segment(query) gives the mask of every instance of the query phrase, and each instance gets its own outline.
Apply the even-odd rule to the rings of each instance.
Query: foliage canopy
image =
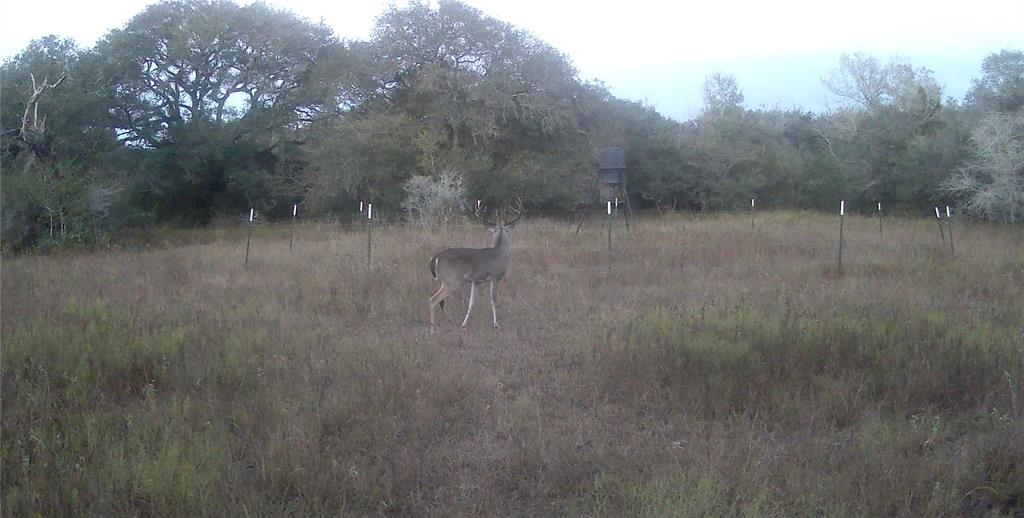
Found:
[[[717,72],[704,80],[705,113],[685,123],[667,119],[648,106],[614,97],[602,84],[581,80],[568,57],[533,35],[457,1],[390,6],[378,19],[370,40],[342,41],[327,27],[260,3],[243,6],[228,0],[167,0],[150,6],[88,50],[55,35],[37,40],[2,65],[4,243],[12,250],[41,244],[54,214],[65,214],[65,235],[100,236],[124,227],[166,222],[196,226],[255,207],[271,217],[285,216],[293,203],[307,204],[306,214],[350,213],[353,203],[371,199],[384,209],[398,210],[409,178],[459,174],[468,197],[495,203],[519,194],[534,208],[571,209],[592,201],[597,150],[614,145],[627,150],[631,190],[638,206],[700,210],[731,210],[755,195],[775,207],[824,207],[846,198],[853,206],[881,201],[910,210],[971,195],[969,191],[942,189],[951,175],[984,170],[979,128],[987,113],[1014,114],[1024,109],[1024,53],[1014,49],[989,55],[963,104],[944,98],[930,71],[896,59],[887,63],[865,54],[844,55],[825,84],[848,104],[826,114],[744,107],[742,90],[733,76]],[[62,76],[66,80],[39,95],[32,111],[46,127],[27,138],[18,133],[34,79],[53,82]],[[91,212],[89,198],[108,199],[101,214]],[[1003,212],[986,209],[978,215],[1002,219]]]

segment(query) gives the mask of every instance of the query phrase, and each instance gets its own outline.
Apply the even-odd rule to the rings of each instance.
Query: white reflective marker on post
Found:
[[[947,218],[950,218],[951,216],[951,211],[949,206],[946,206],[946,212]]]
[[[478,211],[481,207],[481,200],[478,199],[476,202],[476,208]]]
[[[845,200],[841,200],[840,215],[842,216],[844,215],[845,205]]]
[[[612,202],[608,200],[607,205],[607,214],[610,215],[611,215],[612,206]]]
[[[249,222],[253,222],[254,216],[254,210],[252,207],[250,210],[250,215]]]
[[[940,218],[940,214],[939,209],[938,207],[935,207],[935,212],[937,219]]]
[[[362,213],[364,209],[364,202],[360,201],[359,208],[359,212]]]
[[[297,204],[293,204],[293,217],[297,215]]]
[[[878,211],[881,211],[881,204],[882,203],[878,202]]]
[[[753,197],[751,200],[751,207],[754,207],[755,205],[755,200]]]
[[[372,219],[372,203],[371,203],[367,205],[368,209],[367,212],[368,216],[368,219]]]
[[[616,196],[615,201],[615,207],[617,210],[617,208],[619,204],[619,200]]]

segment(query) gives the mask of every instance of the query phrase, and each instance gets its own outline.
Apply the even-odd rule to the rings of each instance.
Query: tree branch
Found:
[[[38,103],[42,94],[49,90],[56,88],[65,80],[66,76],[62,76],[56,83],[48,84],[48,78],[44,78],[43,84],[37,87],[36,81],[34,75],[30,74],[32,84],[33,92],[28,101],[22,119],[22,125],[19,132],[19,139],[29,144],[30,133],[41,134],[45,131],[45,116],[42,120],[38,118]]]

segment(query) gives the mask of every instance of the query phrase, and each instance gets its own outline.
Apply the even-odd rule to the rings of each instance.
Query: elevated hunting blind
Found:
[[[598,172],[595,185],[595,190],[598,196],[598,201],[603,205],[609,202],[617,202],[624,203],[626,207],[625,217],[627,228],[629,227],[629,218],[631,211],[631,205],[626,183],[626,162],[625,151],[618,147],[607,147],[600,150],[598,158]],[[578,233],[586,216],[589,204],[584,209],[576,229]]]
[[[617,198],[626,200],[626,177],[625,154],[621,147],[601,148],[598,162],[599,166],[597,184],[601,202],[613,201]]]

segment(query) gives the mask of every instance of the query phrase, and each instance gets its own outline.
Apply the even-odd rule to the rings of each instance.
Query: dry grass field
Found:
[[[367,270],[365,229],[325,225],[301,226],[289,253],[287,226],[257,228],[248,267],[243,267],[244,229],[230,228],[175,233],[164,242],[99,251],[5,258],[2,267],[2,511],[5,516],[119,515],[684,516],[984,516],[1024,512],[1024,235],[1019,228],[957,223],[955,256],[941,244],[934,220],[887,219],[884,240],[871,218],[847,217],[843,276],[835,273],[837,216],[781,211],[760,215],[755,230],[746,215],[652,217],[615,231],[615,263],[608,272],[605,228],[595,219],[575,239],[570,222],[527,218],[514,230],[511,268],[499,291],[499,330],[492,329],[486,297],[479,300],[466,330],[458,329],[465,299],[451,300],[437,335],[428,334],[427,300],[436,288],[427,259],[444,245],[483,246],[486,233],[480,226],[375,228],[373,264]]]

